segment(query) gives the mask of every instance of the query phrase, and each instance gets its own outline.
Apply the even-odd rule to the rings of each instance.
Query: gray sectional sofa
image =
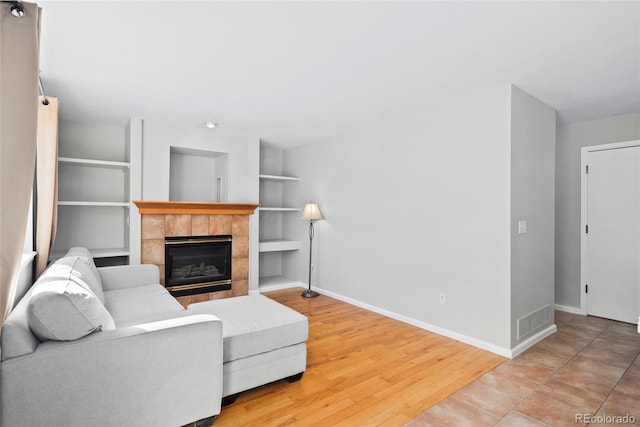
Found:
[[[68,254],[50,266],[17,304],[4,323],[1,335],[0,392],[1,426],[180,426],[214,416],[220,412],[222,395],[222,325],[219,319],[209,314],[195,314],[186,310],[160,285],[157,266],[145,265],[96,268],[90,253],[85,248],[73,248]]]
[[[178,427],[193,423],[197,426],[209,426],[224,404],[232,403],[239,392],[284,378],[292,382],[300,379],[306,367],[307,318],[294,310],[258,294],[191,304],[186,311],[159,282],[159,270],[154,264],[96,268],[90,253],[86,248],[73,248],[49,267],[16,305],[3,324],[0,340],[0,425],[6,427],[57,427],[94,426]]]

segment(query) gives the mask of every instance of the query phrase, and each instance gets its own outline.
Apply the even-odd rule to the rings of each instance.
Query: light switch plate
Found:
[[[518,234],[522,234],[527,233],[527,221],[518,221]]]

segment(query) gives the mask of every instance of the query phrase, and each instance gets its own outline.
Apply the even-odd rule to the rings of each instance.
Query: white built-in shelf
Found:
[[[261,290],[269,290],[269,288],[276,289],[296,286],[300,286],[300,282],[292,279],[281,275],[277,276],[259,277],[259,286]]]
[[[80,201],[58,201],[58,206],[80,206],[103,207],[128,207],[131,205],[127,202],[102,202]]]
[[[259,252],[272,252],[281,251],[296,250],[300,249],[301,245],[300,241],[282,240],[265,240],[259,242]]]
[[[279,206],[282,202],[282,190],[289,183],[301,182],[301,178],[292,176],[260,174],[260,201],[263,206],[259,206],[260,217],[269,217],[268,221],[261,221],[260,228],[260,235],[268,236],[273,239],[259,240],[260,265],[264,262],[270,264],[275,263],[282,264],[280,253],[299,250],[302,242],[283,239],[282,229],[284,223],[296,215],[288,214],[294,212],[301,212],[301,208]],[[282,275],[272,276],[258,276],[258,283],[260,291],[300,286],[300,282]],[[280,269],[276,267],[268,269],[274,273]],[[268,200],[273,200],[269,204]]]
[[[88,248],[94,258],[101,258],[114,257],[129,256],[130,252],[127,248]],[[66,253],[66,251],[56,251],[51,253],[50,259],[57,259],[63,257]]]
[[[259,177],[260,179],[269,181],[286,182],[300,181],[302,179],[298,177],[285,176],[273,175],[260,174]]]
[[[111,169],[119,169],[125,171],[129,169],[130,165],[128,162],[122,162],[79,158],[63,157],[59,157],[58,160],[60,165],[82,166]],[[62,200],[58,202],[58,206],[79,206],[102,207],[129,207],[129,202],[86,201]]]
[[[128,169],[131,165],[127,162],[109,161],[90,159],[75,158],[65,157],[59,157],[58,160],[59,164],[68,165],[83,166],[100,167],[105,168],[124,169]]]
[[[294,208],[274,207],[258,207],[259,211],[265,211],[284,212],[298,212],[302,210],[298,208]]]
[[[128,248],[102,248],[100,249],[90,249],[91,253],[94,257],[101,258],[108,257],[129,256],[130,253]]]

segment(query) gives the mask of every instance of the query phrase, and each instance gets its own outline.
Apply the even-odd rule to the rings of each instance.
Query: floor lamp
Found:
[[[314,235],[314,227],[313,222],[316,220],[320,220],[324,219],[316,203],[307,203],[303,211],[301,219],[309,220],[309,239],[310,243],[309,256],[309,274],[308,289],[304,291],[301,295],[306,298],[310,298],[317,297],[319,294],[311,289],[312,260],[312,242]]]

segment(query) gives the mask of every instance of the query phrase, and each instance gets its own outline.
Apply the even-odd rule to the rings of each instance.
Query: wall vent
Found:
[[[520,340],[536,332],[551,321],[551,309],[550,305],[546,305],[518,319],[517,324],[517,339]]]

